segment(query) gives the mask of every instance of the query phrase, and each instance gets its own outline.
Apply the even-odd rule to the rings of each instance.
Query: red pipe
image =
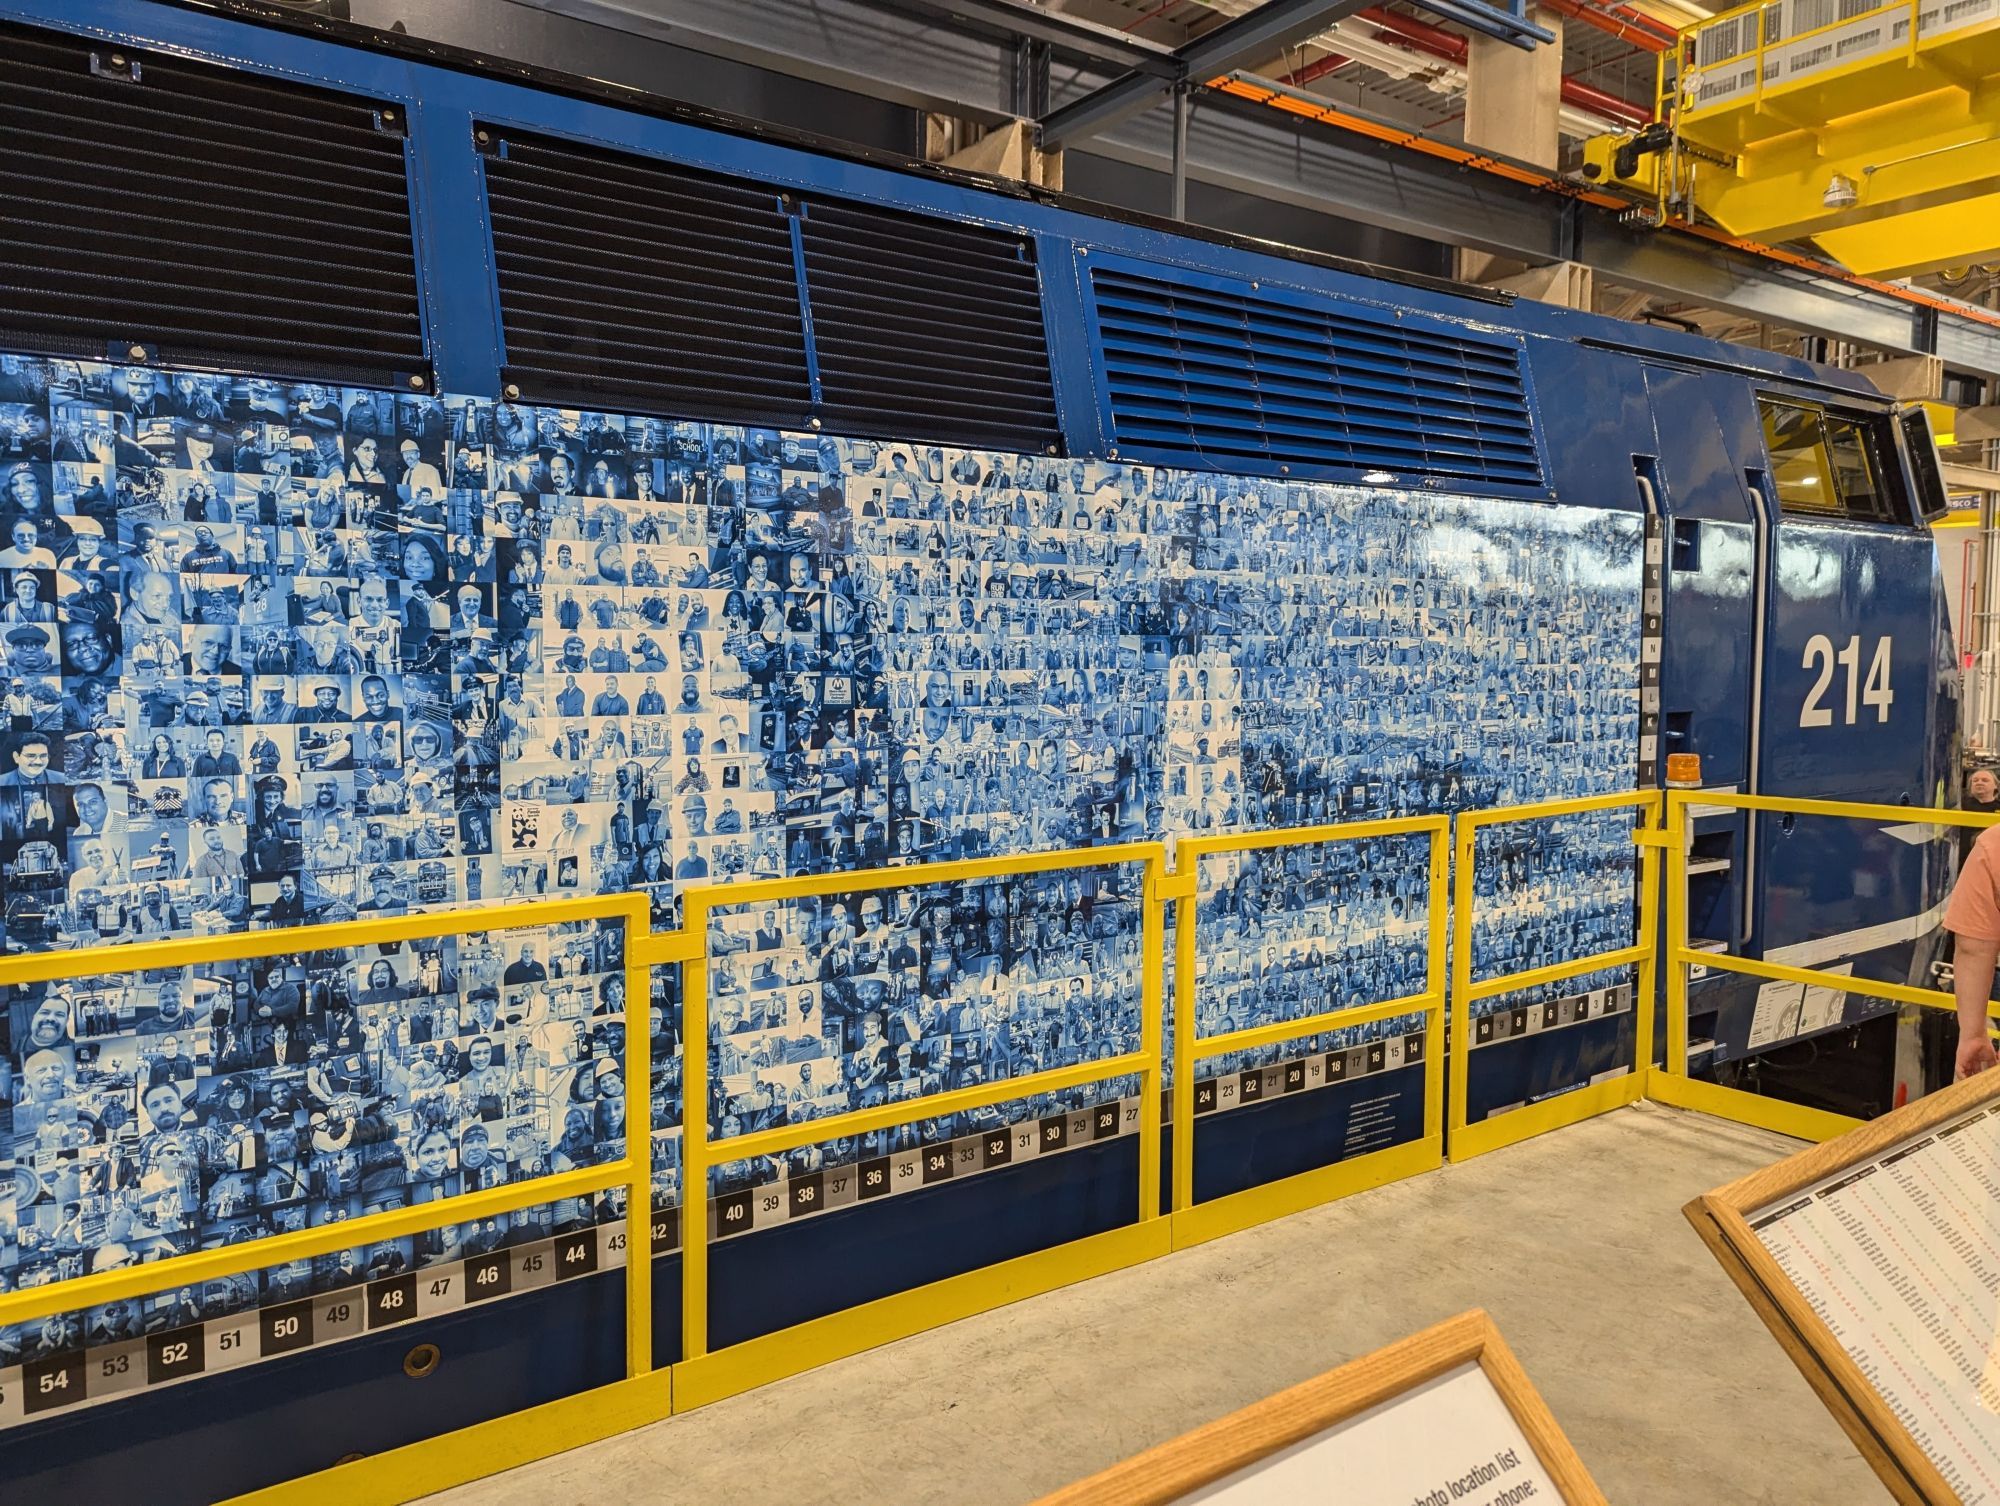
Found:
[[[1356,17],[1374,26],[1377,39],[1411,51],[1436,57],[1464,68],[1470,49],[1466,38],[1413,17],[1369,6]],[[1644,106],[1566,76],[1562,81],[1560,97],[1567,105],[1638,127],[1651,122],[1654,114]],[[1296,85],[1321,77],[1350,61],[1336,56],[1322,59],[1294,73],[1283,82]]]
[[[1635,102],[1591,86],[1573,78],[1565,77],[1561,85],[1561,100],[1571,106],[1635,127],[1651,124],[1654,119],[1653,111]]]
[[[1299,86],[1312,82],[1345,66],[1353,60],[1344,56],[1332,53],[1280,78],[1279,82],[1286,85]]]
[[[1465,64],[1469,48],[1464,37],[1409,16],[1391,12],[1372,6],[1358,12],[1360,18],[1393,35],[1381,38],[1461,65]]]

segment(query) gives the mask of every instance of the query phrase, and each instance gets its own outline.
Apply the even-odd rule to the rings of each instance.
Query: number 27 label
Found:
[[[1877,723],[1887,723],[1894,696],[1890,682],[1894,637],[1885,635],[1877,641],[1863,682],[1860,673],[1862,638],[1853,635],[1837,653],[1831,639],[1823,634],[1813,636],[1805,645],[1802,667],[1808,670],[1818,667],[1818,675],[1802,706],[1799,719],[1800,728],[1827,727],[1835,724],[1834,708],[1823,704],[1835,677],[1836,665],[1844,670],[1844,725],[1855,726],[1861,706],[1875,709]]]

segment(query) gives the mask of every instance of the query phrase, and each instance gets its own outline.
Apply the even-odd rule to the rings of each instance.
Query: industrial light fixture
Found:
[[[1858,201],[1858,187],[1853,179],[1841,173],[1835,173],[1831,177],[1823,195],[1823,206],[1830,210],[1841,210],[1852,208]]]

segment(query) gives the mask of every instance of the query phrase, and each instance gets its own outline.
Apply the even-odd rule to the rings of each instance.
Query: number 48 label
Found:
[[[1830,636],[1814,635],[1805,645],[1802,667],[1810,671],[1818,666],[1818,675],[1800,710],[1800,728],[1825,727],[1835,724],[1834,708],[1822,704],[1834,680],[1836,665],[1844,669],[1844,726],[1856,725],[1860,707],[1874,708],[1877,723],[1887,723],[1894,696],[1890,682],[1894,638],[1886,634],[1876,642],[1864,682],[1860,675],[1862,641],[1859,635],[1852,636],[1837,653]]]

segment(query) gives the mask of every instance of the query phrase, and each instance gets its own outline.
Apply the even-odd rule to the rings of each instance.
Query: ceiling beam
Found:
[[[1062,54],[1170,80],[1181,76],[1172,49],[1030,0],[884,0],[889,5],[926,17],[957,20],[1005,36],[1043,42]]]
[[[1268,57],[1331,28],[1340,20],[1359,11],[1370,0],[1268,0],[1262,6],[1229,19],[1171,54],[1177,73],[1171,78],[1134,70],[1050,113],[1040,123],[1043,150],[1053,151],[1109,129],[1145,111],[1167,97],[1178,84],[1199,83]]]
[[[1643,232],[1620,226],[1613,214],[1449,161],[1212,93],[1192,115],[1185,163],[1187,178],[1338,218],[1538,263],[1577,260],[1625,288],[1732,312],[1768,324],[1846,339],[1894,354],[1935,354],[1955,369],[2000,377],[2000,329],[1974,316],[1922,307],[1909,300],[1671,231]],[[913,28],[907,11],[890,11],[890,0],[507,0],[426,0],[419,35],[486,53],[589,74],[602,38],[572,49],[560,25],[565,16],[757,66],[776,78],[803,78],[881,99],[994,124],[1011,117],[1007,87],[1016,49],[985,28],[955,18]],[[1163,175],[1171,170],[1174,140],[1163,111],[1128,119],[1081,150]],[[1057,102],[1080,99],[1112,80],[1112,68],[1085,60],[1052,81]],[[384,25],[407,7],[407,0],[352,0],[356,20]],[[533,29],[497,26],[496,13],[540,11],[550,25]]]

